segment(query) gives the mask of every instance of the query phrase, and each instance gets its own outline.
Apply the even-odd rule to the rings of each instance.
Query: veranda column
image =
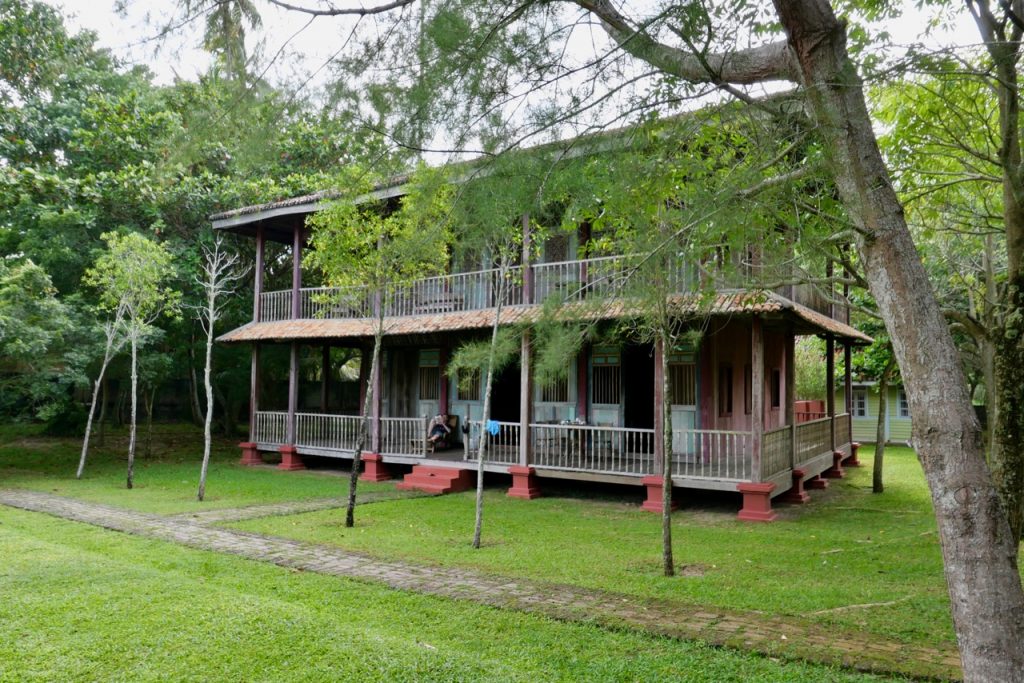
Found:
[[[737,488],[743,496],[743,506],[737,515],[739,519],[747,521],[773,521],[777,515],[771,510],[771,494],[775,488],[775,484],[762,481],[762,446],[764,422],[764,394],[765,388],[763,323],[760,316],[754,315],[751,322],[751,482],[738,484]]]
[[[641,483],[646,487],[646,499],[640,508],[648,511],[658,513],[663,512],[663,490],[664,486],[663,469],[666,457],[671,458],[671,454],[665,452],[665,425],[664,412],[666,403],[663,361],[665,350],[661,340],[657,340],[654,345],[654,360],[653,364],[654,384],[653,401],[654,405],[653,456],[653,472],[641,479]],[[674,501],[670,508],[677,509]]]
[[[380,454],[381,448],[382,388],[382,367],[383,363],[379,362],[375,368],[371,368],[370,382],[372,387],[371,416],[371,449],[374,454]],[[380,351],[383,355],[384,350]],[[383,361],[383,357],[379,360]]]
[[[302,462],[296,451],[296,417],[298,400],[299,360],[299,346],[298,342],[293,341],[290,346],[289,380],[288,391],[288,408],[287,412],[285,444],[281,446],[282,461],[278,469],[290,470],[304,469]]]
[[[439,393],[438,412],[447,415],[450,407],[449,394],[449,388],[450,382],[447,374],[448,364],[449,350],[447,346],[442,346],[439,351],[439,378],[440,382]]]
[[[584,345],[580,350],[577,356],[576,381],[576,417],[580,422],[589,423],[589,413],[588,408],[589,388],[588,358],[590,349],[589,345]]]
[[[522,303],[529,304],[534,302],[534,289],[533,272],[531,263],[532,257],[532,239],[529,214],[524,213],[522,217],[522,264],[523,296]]]
[[[293,234],[293,248],[292,253],[293,259],[292,297],[291,318],[296,319],[301,318],[301,292],[302,282],[301,267],[302,245],[303,230],[301,226],[297,226]]]
[[[262,303],[261,299],[263,288],[264,272],[265,250],[265,238],[263,226],[259,225],[256,229],[256,251],[255,256],[254,281],[253,322],[259,322],[262,317]]]
[[[258,438],[256,427],[257,413],[259,409],[260,371],[260,342],[253,342],[251,357],[251,380],[249,410],[249,441],[240,443],[239,446],[242,450],[241,465],[254,465],[262,463],[257,446]]]
[[[510,497],[530,500],[541,495],[536,479],[535,470],[531,465],[533,441],[530,430],[533,414],[533,391],[531,342],[529,331],[524,331],[521,338],[520,368],[521,366],[519,445],[519,455],[518,464],[509,467],[509,473],[512,477],[512,485],[506,494]]]
[[[786,502],[803,504],[810,501],[810,497],[804,489],[804,480],[809,472],[798,467],[797,456],[798,451],[797,432],[795,416],[795,336],[791,325],[786,333],[784,356],[785,386],[784,385],[785,415],[784,423],[789,430],[790,442],[790,451],[789,456],[792,480],[792,486],[779,498]]]
[[[320,403],[320,409],[321,413],[326,414],[328,410],[330,386],[330,345],[325,343],[321,349],[321,380]]]
[[[844,455],[836,450],[835,407],[835,341],[833,336],[829,334],[826,338],[826,413],[829,420],[829,438],[833,459],[833,466],[821,474],[824,478],[842,478],[844,475],[841,464]]]

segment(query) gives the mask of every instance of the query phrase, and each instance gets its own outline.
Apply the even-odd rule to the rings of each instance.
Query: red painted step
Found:
[[[403,490],[415,490],[439,494],[465,491],[473,487],[474,477],[472,470],[422,465],[415,465],[411,473],[404,477],[403,481],[397,484],[396,488]]]

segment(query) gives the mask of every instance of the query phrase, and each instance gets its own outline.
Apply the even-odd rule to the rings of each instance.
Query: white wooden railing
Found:
[[[263,292],[260,297],[260,321],[275,321],[288,320],[292,318],[292,290],[282,290],[282,291]]]
[[[650,474],[653,466],[654,430],[563,424],[530,424],[533,441],[533,466],[540,468],[550,468],[579,471],[604,472],[620,474]]]
[[[424,457],[426,455],[427,423],[426,418],[415,418],[381,417],[380,422],[380,450],[382,455],[398,455]]]
[[[373,316],[373,298],[366,287],[346,287],[344,288],[305,288],[300,291],[300,305],[301,317],[305,319],[336,319],[365,318]]]
[[[579,260],[533,264],[532,268],[534,281],[534,302],[541,302],[551,298],[563,303],[581,301],[589,297],[613,297],[623,293],[631,276],[643,257],[618,255]],[[692,291],[694,283],[687,264],[681,259],[671,259],[671,265],[668,273],[670,290],[677,293]]]
[[[347,451],[354,451],[364,422],[363,418],[359,416],[318,414],[308,413],[296,413],[296,445],[302,447]]]
[[[483,437],[485,449],[484,454],[485,462],[504,464],[515,464],[519,461],[520,443],[520,424],[516,422],[509,422],[495,421],[498,428],[497,434],[491,434],[489,430],[484,429],[482,421],[471,421],[470,427],[468,447],[464,456],[466,460],[475,461],[478,457],[479,438]]]
[[[257,411],[254,415],[254,422],[252,429],[251,439],[254,443],[280,445],[287,443],[288,412],[266,411]]]
[[[752,432],[721,430],[673,430],[672,473],[676,476],[722,480],[747,481],[751,480]]]
[[[496,306],[499,291],[504,290],[504,305],[519,305],[523,303],[522,268],[518,266],[506,269],[503,276],[498,268],[478,271],[445,275],[420,279],[395,291],[390,297],[386,309],[386,314],[390,316],[405,316],[438,313],[446,313],[486,309]],[[504,276],[504,283],[498,280]]]

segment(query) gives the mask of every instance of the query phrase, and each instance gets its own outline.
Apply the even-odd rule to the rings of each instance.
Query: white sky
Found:
[[[173,0],[70,0],[46,0],[49,4],[63,8],[72,28],[85,28],[97,32],[101,46],[110,48],[120,57],[132,63],[148,63],[160,83],[170,83],[176,75],[190,80],[206,70],[209,60],[199,47],[201,22],[173,33],[173,37],[164,41],[153,40],[174,5]],[[257,2],[264,19],[265,57],[271,57],[284,45],[287,52],[278,59],[268,76],[271,82],[289,76],[288,65],[298,65],[306,73],[319,70],[340,45],[352,24],[350,19],[323,17],[313,19],[299,13],[280,10],[266,3]],[[923,41],[930,46],[977,43],[977,30],[961,3],[953,3],[958,9],[953,25],[937,31]],[[915,1],[905,1],[906,9],[902,17],[885,25],[897,45],[915,42],[927,26],[929,17],[914,7]],[[117,4],[127,4],[127,16],[122,16],[114,9]]]

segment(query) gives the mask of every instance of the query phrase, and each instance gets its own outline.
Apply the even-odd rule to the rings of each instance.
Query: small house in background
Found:
[[[852,437],[855,441],[863,443],[876,443],[880,398],[877,382],[863,381],[853,381],[851,389],[850,409],[852,428]],[[885,427],[886,443],[909,444],[911,439],[912,423],[907,399],[902,386],[895,384],[888,387]],[[835,391],[836,400],[842,400],[844,390],[840,388]]]

